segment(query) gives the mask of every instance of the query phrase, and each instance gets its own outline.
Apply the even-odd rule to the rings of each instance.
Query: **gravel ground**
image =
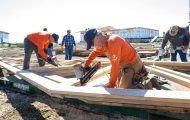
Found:
[[[62,102],[59,99],[55,98],[51,98],[50,96],[44,95],[30,95],[21,93],[6,89],[1,86],[0,87],[0,120],[116,120],[114,119],[123,120],[142,120],[137,118],[132,117],[128,117],[119,115],[114,115],[110,117],[110,116],[99,113],[95,113],[92,111],[87,111],[75,108],[76,107]]]

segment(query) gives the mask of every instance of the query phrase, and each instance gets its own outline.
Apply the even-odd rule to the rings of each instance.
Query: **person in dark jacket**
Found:
[[[71,30],[67,30],[67,35],[64,36],[62,42],[62,46],[66,45],[65,46],[65,60],[71,60],[73,55],[73,44],[75,47],[76,48],[75,40],[73,35],[71,35]]]
[[[187,28],[182,28],[178,26],[174,25],[176,26],[172,26],[167,32],[165,36],[164,37],[161,47],[161,48],[164,52],[164,49],[168,41],[170,41],[170,49],[171,57],[171,61],[177,61],[177,53],[178,53],[180,57],[182,62],[187,62],[187,51],[189,47],[190,38],[189,36],[189,32],[185,29]]]

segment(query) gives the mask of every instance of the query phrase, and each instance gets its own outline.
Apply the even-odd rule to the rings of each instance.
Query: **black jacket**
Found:
[[[188,29],[182,28],[179,27],[179,31],[178,31],[177,35],[173,36],[170,35],[168,30],[168,32],[167,32],[162,42],[162,46],[161,47],[163,50],[168,41],[170,41],[170,47],[174,49],[176,49],[176,47],[183,46],[188,46],[190,41],[190,36],[188,31],[186,30]]]

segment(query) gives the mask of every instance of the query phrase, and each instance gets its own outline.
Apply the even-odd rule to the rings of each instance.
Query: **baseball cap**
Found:
[[[59,35],[54,33],[52,35],[53,39],[54,37],[54,42],[57,43],[58,43]]]
[[[169,33],[172,37],[173,36],[177,35],[178,31],[179,31],[179,27],[175,25],[176,26],[173,26],[170,28]]]

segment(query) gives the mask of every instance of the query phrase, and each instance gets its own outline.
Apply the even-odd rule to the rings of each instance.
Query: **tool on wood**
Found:
[[[53,66],[58,66],[59,64],[57,60],[57,59],[56,57],[53,61],[52,59],[48,57],[49,58],[45,61],[48,62],[50,64],[55,65]]]
[[[83,67],[81,63],[79,64],[74,65],[74,71],[77,78],[78,79],[80,80],[80,84],[83,85],[89,81],[90,79],[96,72],[101,66],[101,64],[102,63],[98,62],[96,63],[90,67]]]
[[[57,58],[54,59],[56,60],[52,60],[52,59],[48,57],[49,58],[45,59],[39,58],[39,59],[43,60],[48,63],[58,67],[59,64]]]

